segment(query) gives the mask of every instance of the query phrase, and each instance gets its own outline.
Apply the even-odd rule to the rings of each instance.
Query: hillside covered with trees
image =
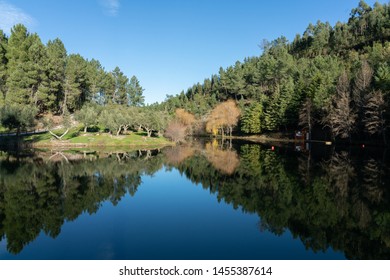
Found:
[[[365,138],[386,142],[387,128],[389,120],[390,58],[390,5],[376,3],[372,8],[361,0],[356,8],[352,10],[348,22],[344,23],[338,22],[333,26],[328,23],[319,21],[315,24],[309,24],[303,34],[298,34],[291,43],[283,36],[270,42],[264,40],[261,45],[263,52],[261,56],[247,58],[242,62],[238,61],[227,69],[220,68],[219,73],[210,77],[175,96],[168,96],[162,106],[172,112],[178,108],[183,108],[206,122],[215,120],[210,112],[218,103],[230,100],[236,101],[241,112],[235,130],[242,133],[255,134],[270,131],[305,129],[309,132],[320,131],[327,138],[338,139]],[[220,124],[218,130],[227,129],[231,124]]]
[[[143,130],[148,136],[165,134],[175,141],[180,141],[190,134],[254,134],[283,131],[290,132],[300,130],[308,132],[312,139],[353,140],[370,140],[387,145],[390,108],[389,100],[390,80],[390,5],[377,3],[372,7],[360,0],[357,8],[353,9],[347,23],[337,22],[334,26],[320,21],[315,24],[309,24],[303,34],[298,34],[291,43],[283,36],[270,42],[264,40],[261,45],[263,51],[260,56],[247,58],[242,62],[238,61],[233,65],[198,83],[177,95],[168,95],[165,102],[144,106],[143,89],[135,75],[130,79],[117,67],[108,73],[96,59],[87,60],[78,54],[68,54],[60,39],[51,40],[44,45],[37,34],[30,34],[23,25],[15,25],[8,37],[0,30],[0,118],[2,127],[19,130],[28,127],[44,126],[49,130],[59,123],[65,128],[70,126],[75,119],[84,125],[84,130],[97,125],[113,134],[119,135],[130,130]]]
[[[131,127],[136,127],[144,129],[150,137],[152,130],[158,131],[162,128],[162,124],[167,118],[157,111],[149,112],[149,108],[144,107],[143,89],[135,75],[129,79],[117,66],[113,71],[106,71],[97,59],[88,60],[77,54],[68,54],[64,45],[60,39],[49,40],[45,46],[37,34],[31,34],[21,23],[13,27],[9,37],[0,29],[0,118],[2,126],[9,130],[20,130],[36,127],[50,129],[60,127],[69,130],[76,120],[83,124],[85,133],[88,127],[98,125],[112,133],[119,134]]]

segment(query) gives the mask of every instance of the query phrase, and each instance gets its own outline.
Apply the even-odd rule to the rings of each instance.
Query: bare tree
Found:
[[[368,89],[371,84],[373,76],[374,71],[368,63],[367,61],[363,61],[361,66],[359,70],[356,75],[355,81],[353,89],[353,100],[357,107],[362,107],[363,105],[364,100],[364,96],[367,92]]]
[[[351,134],[355,128],[356,119],[357,117],[351,107],[351,102],[349,86],[349,80],[346,72],[343,72],[339,79],[336,89],[336,95],[333,96],[331,103],[328,109],[328,113],[325,117],[322,122],[327,126],[329,126],[335,138],[336,137],[347,138],[351,136]]]
[[[164,135],[168,138],[175,142],[183,142],[185,139],[187,135],[187,126],[177,120],[172,120],[168,125],[165,131]]]
[[[364,115],[363,120],[365,131],[371,135],[376,134],[382,134],[383,136],[384,143],[386,143],[386,126],[384,114],[385,114],[385,104],[384,97],[382,91],[378,90],[374,90],[367,96],[366,101],[364,107]]]

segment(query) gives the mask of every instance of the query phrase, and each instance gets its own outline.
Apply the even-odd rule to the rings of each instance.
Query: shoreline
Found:
[[[59,142],[47,143],[23,143],[33,148],[51,148],[55,147],[64,148],[81,148],[96,147],[100,148],[107,147],[158,147],[173,146],[176,144],[174,143],[161,143],[139,144],[136,143],[132,144],[110,144],[88,143],[77,143],[61,142],[57,141]]]

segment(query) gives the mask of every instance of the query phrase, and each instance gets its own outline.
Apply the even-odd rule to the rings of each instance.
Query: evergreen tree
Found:
[[[6,57],[8,61],[7,68],[8,76],[6,85],[7,87],[6,101],[9,101],[11,103],[23,104],[25,105],[29,104],[30,91],[28,78],[25,74],[25,71],[28,66],[29,61],[28,52],[31,42],[27,39],[31,36],[27,31],[26,27],[20,24],[14,26],[11,30],[11,34],[8,41],[8,47]]]
[[[114,94],[112,98],[112,102],[115,104],[119,104],[126,105],[129,103],[129,95],[128,97],[129,91],[128,82],[129,82],[128,78],[122,72],[119,67],[116,67],[113,71],[112,73],[115,81],[115,89]]]
[[[264,124],[263,126],[262,120],[263,116],[263,107],[261,103],[257,102],[253,102],[250,106],[246,108],[243,115],[242,114],[241,123],[241,130],[246,133],[261,133],[263,129]]]
[[[129,83],[128,88],[129,86],[128,92],[129,90],[129,100],[128,105],[133,106],[143,106],[144,104],[145,99],[143,95],[143,91],[145,90],[141,87],[139,82],[136,76],[132,76]]]
[[[62,114],[67,110],[71,112],[80,109],[86,100],[88,94],[87,67],[87,62],[79,54],[75,55],[73,54],[67,57],[65,73],[64,90],[64,96],[62,104]]]
[[[47,99],[46,107],[55,112],[59,112],[62,106],[62,103],[64,99],[65,73],[65,68],[66,64],[67,54],[65,47],[62,41],[58,39],[48,41],[46,49],[47,49],[47,59],[46,70],[48,78],[48,87],[49,89]]]
[[[4,103],[5,98],[7,90],[6,91],[7,71],[7,65],[8,61],[6,56],[7,50],[8,39],[6,35],[4,34],[2,30],[0,30],[0,105]]]
[[[27,87],[29,90],[30,98],[29,104],[33,105],[38,108],[40,112],[44,112],[46,108],[52,104],[53,100],[50,95],[50,86],[48,77],[46,72],[47,58],[46,48],[42,43],[38,35],[34,34],[29,37],[31,44],[28,50],[28,62],[24,64],[25,68],[25,74],[28,83]]]

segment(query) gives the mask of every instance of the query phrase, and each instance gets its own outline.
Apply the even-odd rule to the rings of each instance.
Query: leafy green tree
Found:
[[[147,135],[147,137],[151,137],[153,132],[157,132],[158,135],[162,135],[163,130],[165,129],[168,124],[169,120],[169,116],[166,112],[162,111],[156,110],[152,107],[144,107],[139,113],[137,118],[137,122],[138,122],[140,127],[146,131]]]
[[[112,106],[106,106],[102,112],[101,113],[99,119],[99,123],[103,126],[108,129],[108,131],[112,134],[119,135],[122,129],[123,122],[121,118],[120,110],[119,106],[115,105],[110,105]]]
[[[19,135],[21,130],[30,128],[34,126],[35,116],[37,112],[36,108],[28,105],[22,107],[16,104],[8,104],[0,108],[0,117],[1,125],[11,130],[16,129],[16,134]]]
[[[98,125],[99,113],[100,115],[101,108],[95,105],[89,104],[88,103],[82,107],[80,111],[77,111],[76,115],[75,116],[78,121],[84,124],[84,133],[86,133],[89,126],[91,126]]]

